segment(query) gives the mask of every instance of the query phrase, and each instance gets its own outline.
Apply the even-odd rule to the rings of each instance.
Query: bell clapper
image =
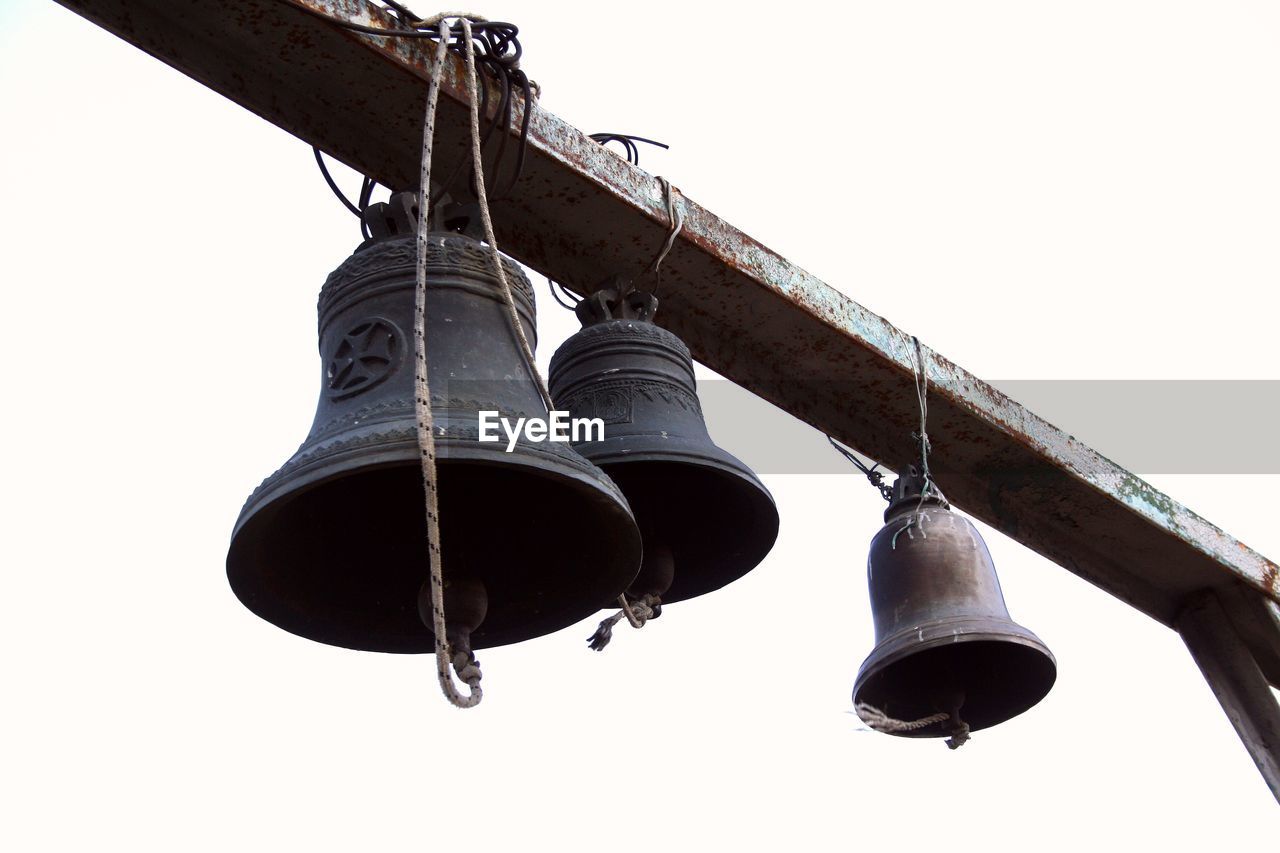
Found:
[[[444,606],[446,617],[446,643],[450,660],[457,677],[471,688],[473,693],[478,691],[482,673],[471,647],[471,635],[482,624],[487,613],[488,597],[484,584],[478,578],[463,576],[444,580]],[[434,631],[434,617],[431,598],[431,585],[429,579],[422,584],[418,597],[419,616],[426,627]]]
[[[618,597],[619,611],[601,621],[596,631],[587,640],[591,649],[597,651],[603,650],[611,640],[613,627],[624,618],[636,629],[642,628],[648,621],[661,615],[661,603],[660,596],[649,594],[637,598],[628,592]]]
[[[946,729],[949,736],[945,742],[949,749],[954,750],[965,744],[970,738],[970,726],[960,717],[960,710],[965,701],[965,694],[958,690],[953,690],[940,696],[936,703],[936,707],[948,709],[946,716]]]
[[[949,749],[954,750],[962,746],[970,740],[970,732],[968,724],[964,722],[957,715],[952,717],[952,721],[950,729],[950,735],[945,742]]]
[[[621,609],[616,613],[602,621],[594,634],[588,638],[589,647],[596,651],[603,650],[611,640],[613,627],[625,617],[633,628],[642,628],[649,620],[658,618],[662,611],[661,597],[669,588],[674,578],[674,559],[670,548],[664,545],[650,548],[644,556],[639,574],[628,589],[617,599]]]

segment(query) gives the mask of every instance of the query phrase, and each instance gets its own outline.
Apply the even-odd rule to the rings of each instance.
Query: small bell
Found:
[[[319,298],[320,396],[313,427],[299,450],[249,497],[235,526],[226,565],[230,584],[243,603],[262,618],[303,637],[349,648],[393,652],[430,652],[434,647],[430,611],[420,614],[429,573],[423,487],[415,418],[414,323],[417,197],[402,192],[365,211],[372,234],[326,281]],[[533,370],[513,336],[507,307],[488,252],[476,239],[450,230],[427,234],[426,348],[437,454],[441,542],[449,641],[455,649],[486,648],[549,633],[590,615],[633,580],[640,562],[641,538],[621,491],[566,443],[519,440],[509,453],[505,444],[480,441],[479,411],[546,417]],[[503,259],[518,313],[529,341],[536,339],[533,288],[516,263]]]
[[[576,418],[601,418],[604,438],[573,445],[586,458],[602,468],[626,494],[642,533],[644,558],[639,574],[628,588],[627,598],[655,607],[711,592],[744,575],[766,557],[778,535],[779,517],[770,493],[750,469],[711,440],[699,405],[690,351],[675,334],[652,323],[658,300],[650,293],[604,288],[585,298],[575,309],[584,327],[560,346],[550,362],[549,383],[555,403]]]
[[[854,705],[873,728],[908,737],[953,737],[952,747],[962,743],[968,732],[996,725],[1029,709],[1047,695],[1056,678],[1056,659],[1038,637],[1010,619],[991,557],[977,529],[968,519],[952,512],[941,492],[912,465],[902,471],[885,515],[885,524],[872,541],[868,561],[868,579],[877,643],[857,675],[853,692]],[[878,725],[872,718],[878,714],[891,725]]]

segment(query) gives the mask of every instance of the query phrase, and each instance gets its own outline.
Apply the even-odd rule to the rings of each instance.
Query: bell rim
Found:
[[[420,644],[380,642],[355,643],[337,642],[322,631],[300,630],[297,622],[273,617],[270,605],[259,607],[253,587],[256,568],[250,565],[238,567],[232,563],[241,539],[262,510],[302,496],[352,472],[416,467],[421,463],[416,437],[400,439],[374,450],[363,444],[322,456],[297,469],[271,487],[251,495],[233,527],[226,563],[226,576],[234,594],[244,607],[265,621],[298,637],[340,648],[398,654],[421,654],[434,652],[434,642],[428,629]],[[619,551],[626,552],[622,562],[635,568],[619,591],[638,573],[642,551],[642,537],[626,498],[604,471],[584,460],[581,469],[558,454],[539,453],[539,458],[550,458],[564,465],[555,469],[539,467],[521,454],[483,447],[463,439],[447,443],[451,452],[446,456],[442,447],[437,460],[441,468],[481,465],[496,468],[517,467],[577,489],[585,502],[606,502],[611,508],[608,514],[627,522],[625,542],[614,536]],[[503,646],[562,630],[596,613],[607,604],[605,600],[595,605],[573,608],[554,620],[556,627],[525,636],[515,632],[498,633],[495,640],[477,638],[472,648],[481,649]],[[520,448],[546,451],[543,447],[521,443]],[[426,542],[422,545],[425,565]]]
[[[374,421],[364,427],[327,433],[320,431],[316,439],[310,439],[276,471],[267,477],[247,498],[233,529],[233,538],[253,509],[301,486],[318,485],[332,475],[346,471],[345,462],[363,462],[372,457],[378,466],[421,462],[416,426],[405,426],[393,420]],[[585,484],[605,486],[604,491],[630,511],[625,495],[600,467],[567,444],[530,442],[521,438],[516,445],[520,452],[506,452],[501,442],[486,446],[477,442],[478,430],[469,426],[444,428],[436,434],[437,464],[484,461],[492,464],[534,468],[527,459],[532,456],[558,463],[577,473],[572,479]]]
[[[704,438],[700,441],[684,438],[663,438],[657,433],[648,434],[630,433],[625,436],[613,439],[575,444],[574,448],[585,460],[598,467],[639,462],[672,461],[675,456],[680,463],[699,467],[712,468],[739,475],[750,481],[772,499],[772,495],[752,470],[733,455],[714,445]],[[651,439],[654,445],[627,452],[626,446],[638,444],[641,439]]]
[[[781,517],[771,492],[750,469],[730,454],[718,448],[719,456],[708,456],[705,445],[699,445],[697,453],[675,449],[659,454],[655,452],[631,453],[611,459],[598,459],[593,456],[586,457],[612,478],[617,469],[640,463],[661,463],[700,469],[722,477],[732,477],[750,503],[756,523],[750,528],[755,537],[751,541],[752,546],[740,563],[730,570],[709,574],[702,570],[692,574],[711,581],[691,585],[679,583],[681,563],[676,564],[677,580],[672,590],[662,596],[663,604],[676,603],[717,591],[740,579],[762,564],[775,546],[781,525]],[[643,525],[638,515],[637,520],[643,536]]]
[[[1029,711],[1046,698],[1056,683],[1058,666],[1055,655],[1037,635],[1012,620],[968,616],[940,620],[927,630],[920,627],[902,630],[877,643],[860,667],[853,686],[852,698],[855,705],[862,701],[860,694],[874,676],[915,654],[954,645],[982,642],[1014,645],[1039,653],[1042,660],[1048,664],[1048,678],[1033,691],[1034,698],[1024,704],[1014,713],[994,722],[971,725],[971,732],[993,727]],[[949,732],[935,724],[919,729],[889,733],[898,736],[917,738],[934,738],[947,736]],[[950,630],[958,625],[974,625],[976,630],[960,633]]]

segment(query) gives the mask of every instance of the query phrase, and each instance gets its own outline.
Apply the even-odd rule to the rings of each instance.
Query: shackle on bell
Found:
[[[709,436],[698,398],[691,354],[679,337],[654,323],[659,300],[651,293],[633,290],[616,280],[581,300],[575,309],[583,328],[563,343],[550,360],[549,385],[555,404],[575,418],[600,418],[604,436],[574,443],[575,448],[609,475],[627,497],[643,535],[644,557],[640,572],[626,592],[631,600],[679,601],[713,591],[744,575],[764,559],[777,537],[779,517],[771,494],[747,466],[715,444]]]
[[[311,431],[299,449],[249,497],[235,525],[226,565],[231,588],[247,607],[266,620],[306,638],[349,648],[393,652],[429,652],[435,647],[429,619],[420,617],[419,598],[428,575],[428,546],[415,410],[414,340],[417,209],[414,193],[397,193],[387,203],[371,205],[363,217],[372,235],[329,276],[319,296],[320,395]],[[452,210],[454,231],[430,231],[425,240],[427,274],[425,344],[437,457],[442,563],[450,640],[480,649],[550,633],[588,616],[630,584],[640,565],[641,537],[621,490],[601,471],[564,442],[531,443],[523,433],[510,453],[505,442],[480,441],[479,411],[493,411],[510,418],[548,415],[530,365],[512,333],[510,315],[487,248],[465,232],[473,229]],[[533,288],[518,264],[502,259],[526,338],[537,342]]]
[[[1048,694],[1056,678],[1056,658],[1035,634],[1010,619],[990,552],[975,526],[966,518],[952,511],[941,491],[912,464],[901,471],[885,515],[885,523],[872,541],[868,558],[868,582],[877,643],[857,675],[853,691],[854,706],[868,706],[896,721],[916,721],[941,713],[949,718],[913,729],[881,730],[907,737],[943,737],[996,725],[1028,710]]]

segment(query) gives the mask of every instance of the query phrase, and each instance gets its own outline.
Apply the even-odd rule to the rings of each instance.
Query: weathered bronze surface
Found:
[[[923,479],[914,465],[907,467],[900,476],[882,528],[874,537],[868,559],[868,577],[877,644],[858,674],[853,691],[854,703],[867,703],[893,718],[911,722],[939,712],[953,713],[954,719],[898,734],[910,737],[942,737],[953,733],[955,710],[971,730],[986,728],[1024,712],[1046,696],[1056,678],[1056,661],[1036,635],[1011,620],[988,549],[971,521],[951,511],[942,494],[932,491],[922,500]]]
[[[553,356],[548,377],[556,405],[576,417],[599,418],[604,421],[604,439],[574,445],[588,459],[603,468],[623,490],[634,511],[644,539],[644,565],[629,591],[633,596],[658,595],[667,603],[711,592],[742,576],[764,559],[776,539],[779,517],[771,495],[750,469],[711,441],[699,404],[690,352],[677,336],[651,322],[658,301],[649,294],[633,292],[624,297],[614,289],[601,289],[577,306],[584,328],[566,341]]]
[[[411,196],[399,195],[365,216],[375,233],[327,279],[319,298],[321,393],[312,430],[299,450],[249,498],[236,524],[226,567],[231,585],[245,605],[268,621],[304,637],[349,648],[394,652],[430,652],[434,639],[418,613],[419,589],[428,576],[424,496],[414,413],[414,292],[416,251]],[[520,441],[510,454],[505,442],[480,443],[477,412],[494,409],[509,417],[547,414],[512,330],[490,258],[480,243],[458,233],[434,232],[429,235],[426,340],[438,462],[444,577],[488,599],[467,601],[458,619],[482,620],[470,638],[473,649],[505,644],[548,633],[590,615],[622,592],[636,574],[642,553],[639,533],[621,491],[566,443]],[[527,337],[536,341],[534,297],[529,282],[516,263],[503,261]]]

